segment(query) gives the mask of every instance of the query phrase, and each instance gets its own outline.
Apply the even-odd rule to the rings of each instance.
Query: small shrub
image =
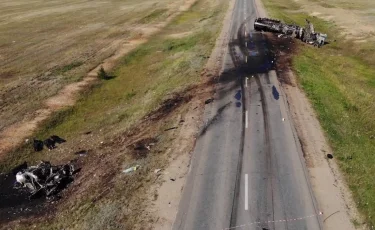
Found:
[[[103,67],[102,65],[98,72],[98,74],[97,72],[98,78],[105,80],[111,79],[110,78],[108,74],[107,74]]]

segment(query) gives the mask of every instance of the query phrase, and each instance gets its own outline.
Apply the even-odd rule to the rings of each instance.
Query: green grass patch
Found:
[[[320,49],[300,43],[298,53],[293,60],[293,67],[298,77],[299,83],[311,101],[333,150],[339,165],[353,194],[357,205],[361,212],[365,214],[366,220],[369,225],[375,222],[375,181],[372,177],[375,173],[375,130],[375,121],[373,114],[375,114],[375,107],[373,101],[375,97],[375,64],[373,44],[367,43],[358,44],[353,41],[347,41],[341,38],[339,29],[332,23],[315,18],[310,18],[314,24],[317,31],[328,33],[330,44]],[[276,1],[272,0],[265,0],[265,5],[269,7],[271,16],[290,22],[302,23],[306,15],[296,12],[285,11],[283,7],[276,6],[280,4],[295,7],[295,2],[287,0]]]

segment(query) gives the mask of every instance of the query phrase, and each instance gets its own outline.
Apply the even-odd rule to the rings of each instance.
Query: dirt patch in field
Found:
[[[186,103],[190,101],[192,97],[191,95],[185,96],[181,96],[185,94],[175,94],[172,98],[168,99],[162,103],[162,104],[157,110],[153,111],[150,115],[145,118],[153,121],[156,120],[158,120],[168,114],[172,112],[174,109],[175,108],[179,106],[183,103]]]
[[[35,112],[33,119],[29,120],[26,119],[22,121],[8,127],[4,129],[0,132],[0,138],[1,142],[0,147],[0,161],[7,152],[21,143],[29,136],[31,135],[33,131],[37,128],[38,124],[48,118],[51,114],[53,110],[47,109],[40,109]]]
[[[127,147],[129,148],[134,159],[141,159],[147,157],[148,153],[152,150],[150,149],[156,146],[157,140],[156,138],[144,138],[140,140],[138,140]]]
[[[190,32],[185,32],[181,33],[177,33],[168,35],[168,37],[173,38],[181,38],[191,35],[189,34],[193,34]]]

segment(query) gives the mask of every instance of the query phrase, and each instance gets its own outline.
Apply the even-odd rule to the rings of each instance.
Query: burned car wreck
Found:
[[[306,43],[319,47],[323,46],[325,43],[327,38],[327,34],[320,33],[315,31],[314,26],[310,21],[306,19],[306,26],[302,27],[298,25],[291,25],[283,23],[279,20],[272,19],[266,18],[257,18],[254,23],[254,29],[257,31],[261,31],[268,32],[277,33],[293,37],[301,40]]]
[[[26,162],[14,169],[13,173],[16,177],[16,182],[15,187],[19,189],[27,189],[30,193],[30,199],[37,198],[42,196],[46,196],[48,198],[55,196],[69,184],[74,180],[73,175],[79,170],[75,170],[73,164],[69,163],[64,165],[59,165],[55,166],[50,163],[51,162],[43,161],[35,166],[27,167]]]

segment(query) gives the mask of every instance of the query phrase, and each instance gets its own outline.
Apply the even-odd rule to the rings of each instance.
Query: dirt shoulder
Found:
[[[186,122],[186,127],[179,132],[173,147],[169,150],[174,153],[169,161],[169,165],[161,174],[160,179],[164,181],[153,188],[154,194],[157,194],[157,200],[150,196],[150,203],[153,204],[147,208],[154,220],[153,225],[153,229],[172,229],[178,210],[180,201],[187,177],[189,171],[193,149],[195,145],[196,136],[202,124],[201,119],[205,108],[204,104],[205,100],[211,98],[214,93],[214,85],[210,84],[219,76],[222,69],[222,63],[224,55],[227,49],[227,45],[229,41],[229,36],[230,21],[233,11],[235,0],[229,1],[222,27],[221,32],[217,38],[214,48],[206,65],[201,74],[201,84],[208,86],[201,89],[200,96],[196,98],[186,115],[188,119]]]

